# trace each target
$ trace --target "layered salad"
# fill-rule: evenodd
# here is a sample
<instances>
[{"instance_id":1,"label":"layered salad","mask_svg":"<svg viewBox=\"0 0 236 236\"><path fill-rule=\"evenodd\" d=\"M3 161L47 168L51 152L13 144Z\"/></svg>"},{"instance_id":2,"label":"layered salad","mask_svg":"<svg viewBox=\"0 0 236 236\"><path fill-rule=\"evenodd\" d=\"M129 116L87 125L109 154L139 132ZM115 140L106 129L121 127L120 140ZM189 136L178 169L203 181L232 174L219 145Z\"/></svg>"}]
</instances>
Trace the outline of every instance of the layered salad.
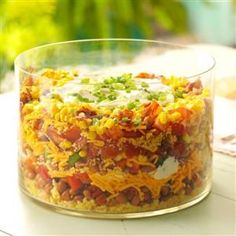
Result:
<instances>
[{"instance_id":1,"label":"layered salad","mask_svg":"<svg viewBox=\"0 0 236 236\"><path fill-rule=\"evenodd\" d=\"M211 131L212 127L211 108L211 102L208 89L203 87L200 78L190 79L172 76L168 77L144 72L135 74L129 73L108 75L100 73L91 73L85 74L75 71L45 69L36 76L26 76L21 80L20 99L20 167L21 183L25 192L36 199L54 206L81 211L112 213L121 213L151 211L179 206L192 200L201 194L209 184L211 160Z\"/></svg>"}]
</instances>

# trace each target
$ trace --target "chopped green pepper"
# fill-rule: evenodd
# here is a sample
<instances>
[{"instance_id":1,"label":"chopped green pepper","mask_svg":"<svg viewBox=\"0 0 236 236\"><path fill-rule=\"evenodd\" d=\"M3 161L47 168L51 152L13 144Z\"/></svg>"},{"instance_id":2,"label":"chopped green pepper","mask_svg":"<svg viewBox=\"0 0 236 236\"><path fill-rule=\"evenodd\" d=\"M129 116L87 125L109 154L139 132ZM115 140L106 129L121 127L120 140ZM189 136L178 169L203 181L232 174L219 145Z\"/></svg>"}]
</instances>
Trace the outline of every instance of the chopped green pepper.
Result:
<instances>
[{"instance_id":1,"label":"chopped green pepper","mask_svg":"<svg viewBox=\"0 0 236 236\"><path fill-rule=\"evenodd\" d=\"M73 167L77 161L81 158L79 154L79 152L75 152L77 153L73 153L69 158L68 163L70 167Z\"/></svg>"}]
</instances>

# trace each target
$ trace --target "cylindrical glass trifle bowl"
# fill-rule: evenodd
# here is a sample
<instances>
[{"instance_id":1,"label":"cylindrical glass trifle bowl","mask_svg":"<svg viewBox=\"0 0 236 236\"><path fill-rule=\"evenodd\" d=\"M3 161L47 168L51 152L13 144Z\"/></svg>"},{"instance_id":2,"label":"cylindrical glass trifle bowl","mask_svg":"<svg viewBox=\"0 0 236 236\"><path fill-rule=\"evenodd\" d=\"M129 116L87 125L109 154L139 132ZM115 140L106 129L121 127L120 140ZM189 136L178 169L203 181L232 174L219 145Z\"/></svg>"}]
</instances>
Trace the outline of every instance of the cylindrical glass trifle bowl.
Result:
<instances>
[{"instance_id":1,"label":"cylindrical glass trifle bowl","mask_svg":"<svg viewBox=\"0 0 236 236\"><path fill-rule=\"evenodd\" d=\"M80 216L103 218L130 218L150 216L168 213L188 207L202 200L210 192L212 161L212 113L213 83L212 72L215 64L214 59L203 52L189 48L153 41L121 39L101 39L76 41L53 44L31 49L19 55L15 62L16 75L19 82L19 169L21 190L33 199L57 211Z\"/></svg>"}]
</instances>

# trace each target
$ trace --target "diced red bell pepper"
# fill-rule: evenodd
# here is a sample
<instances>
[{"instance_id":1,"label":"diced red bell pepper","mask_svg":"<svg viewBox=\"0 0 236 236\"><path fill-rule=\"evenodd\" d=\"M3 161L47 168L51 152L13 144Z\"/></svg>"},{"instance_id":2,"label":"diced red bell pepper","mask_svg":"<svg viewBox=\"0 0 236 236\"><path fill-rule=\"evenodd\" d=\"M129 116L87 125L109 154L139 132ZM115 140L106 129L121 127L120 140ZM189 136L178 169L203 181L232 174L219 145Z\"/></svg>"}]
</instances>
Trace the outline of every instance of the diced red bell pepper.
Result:
<instances>
[{"instance_id":1,"label":"diced red bell pepper","mask_svg":"<svg viewBox=\"0 0 236 236\"><path fill-rule=\"evenodd\" d=\"M89 184L91 181L87 173L77 173L76 176L80 181L81 183L85 184Z\"/></svg>"},{"instance_id":2,"label":"diced red bell pepper","mask_svg":"<svg viewBox=\"0 0 236 236\"><path fill-rule=\"evenodd\" d=\"M76 176L69 176L68 178L67 176L67 181L69 185L73 191L77 191L81 186L82 183L81 182Z\"/></svg>"}]
</instances>

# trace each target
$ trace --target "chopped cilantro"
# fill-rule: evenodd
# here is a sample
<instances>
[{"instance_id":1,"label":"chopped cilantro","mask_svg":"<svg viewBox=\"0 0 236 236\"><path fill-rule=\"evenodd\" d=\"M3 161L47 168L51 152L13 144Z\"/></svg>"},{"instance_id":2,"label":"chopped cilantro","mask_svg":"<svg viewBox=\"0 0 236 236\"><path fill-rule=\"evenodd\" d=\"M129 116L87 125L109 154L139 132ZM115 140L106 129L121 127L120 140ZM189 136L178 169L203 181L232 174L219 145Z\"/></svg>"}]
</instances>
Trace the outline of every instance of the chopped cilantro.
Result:
<instances>
[{"instance_id":1,"label":"chopped cilantro","mask_svg":"<svg viewBox=\"0 0 236 236\"><path fill-rule=\"evenodd\" d=\"M148 94L147 98L148 100L152 100L165 101L166 99L166 94L167 96L166 92L161 92L163 91L159 92L156 92L158 93L153 92L149 94Z\"/></svg>"}]
</instances>

